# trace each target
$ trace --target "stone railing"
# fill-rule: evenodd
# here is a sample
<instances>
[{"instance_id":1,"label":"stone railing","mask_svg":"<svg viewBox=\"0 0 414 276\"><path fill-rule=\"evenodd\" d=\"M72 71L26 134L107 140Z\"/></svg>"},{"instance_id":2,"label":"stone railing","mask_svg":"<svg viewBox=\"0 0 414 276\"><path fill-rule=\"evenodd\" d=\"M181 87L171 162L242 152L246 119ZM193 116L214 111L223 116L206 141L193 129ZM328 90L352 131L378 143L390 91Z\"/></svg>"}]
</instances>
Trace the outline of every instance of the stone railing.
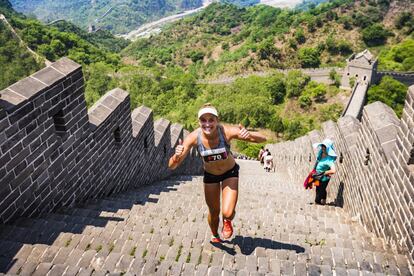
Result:
<instances>
[{"instance_id":1,"label":"stone railing","mask_svg":"<svg viewBox=\"0 0 414 276\"><path fill-rule=\"evenodd\" d=\"M142 106L130 112L130 98L127 92L118 88L108 92L88 111L84 97L84 81L81 66L65 57L38 72L14 84L0 92L0 222L8 222L20 216L33 216L79 202L85 202L90 199L104 196L134 187L145 185L173 174L196 174L201 172L201 162L193 152L176 171L169 171L166 164L179 138L183 138L187 133L181 126L162 119L153 122L153 114L149 108Z\"/></svg>"},{"instance_id":2,"label":"stone railing","mask_svg":"<svg viewBox=\"0 0 414 276\"><path fill-rule=\"evenodd\" d=\"M352 90L352 93L350 98L342 114L342 116L344 116L348 115L359 119L362 114L363 108L366 102L368 89L368 83L361 81L355 84Z\"/></svg>"}]
</instances>

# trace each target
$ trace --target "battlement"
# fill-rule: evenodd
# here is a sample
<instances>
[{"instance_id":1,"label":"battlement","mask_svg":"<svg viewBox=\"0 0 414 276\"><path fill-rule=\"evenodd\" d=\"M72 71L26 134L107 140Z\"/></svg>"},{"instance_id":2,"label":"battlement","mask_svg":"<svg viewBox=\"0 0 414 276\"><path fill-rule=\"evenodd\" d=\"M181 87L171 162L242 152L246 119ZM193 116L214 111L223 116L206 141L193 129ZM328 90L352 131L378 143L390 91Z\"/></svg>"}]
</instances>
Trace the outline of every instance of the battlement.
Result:
<instances>
[{"instance_id":1,"label":"battlement","mask_svg":"<svg viewBox=\"0 0 414 276\"><path fill-rule=\"evenodd\" d=\"M312 144L327 138L333 139L338 157L336 163L336 172L328 186L328 201L342 207L369 230L383 238L399 252L410 255L411 260L414 260L414 235L412 225L413 216L414 180L414 85L408 91L402 118L398 119L393 110L381 102L376 102L363 107L361 121L352 116L345 116L340 118L337 123L330 121L324 123L322 131L313 131L304 136L292 141L276 144L268 145L271 152L277 152L275 163L281 167L288 167L291 179L299 185L303 185L303 181L315 163L315 154Z\"/></svg>"},{"instance_id":2,"label":"battlement","mask_svg":"<svg viewBox=\"0 0 414 276\"><path fill-rule=\"evenodd\" d=\"M130 112L130 98L127 92L117 88L108 92L88 110L84 97L84 80L81 66L64 57L53 64L14 84L0 92L0 222L7 222L21 216L33 216L94 198L105 196L134 187L145 185L173 174L200 173L201 161L193 155L189 156L180 168L173 172L167 169L167 162L179 138L184 138L184 129L178 124L171 125L168 120L162 119L154 122L152 112L149 108L142 106Z\"/></svg>"},{"instance_id":3,"label":"battlement","mask_svg":"<svg viewBox=\"0 0 414 276\"><path fill-rule=\"evenodd\" d=\"M414 72L403 72L385 71L379 71L376 73L378 81L383 77L386 76L390 76L395 79L407 85L411 85L414 84Z\"/></svg>"}]
</instances>

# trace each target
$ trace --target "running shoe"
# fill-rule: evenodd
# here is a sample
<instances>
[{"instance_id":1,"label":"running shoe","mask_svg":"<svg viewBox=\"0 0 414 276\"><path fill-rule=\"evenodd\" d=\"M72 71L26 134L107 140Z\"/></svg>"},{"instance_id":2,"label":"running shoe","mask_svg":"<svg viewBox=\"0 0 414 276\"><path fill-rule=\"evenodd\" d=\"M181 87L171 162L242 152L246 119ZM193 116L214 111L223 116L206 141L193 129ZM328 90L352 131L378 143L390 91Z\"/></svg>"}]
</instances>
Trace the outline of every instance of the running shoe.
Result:
<instances>
[{"instance_id":1,"label":"running shoe","mask_svg":"<svg viewBox=\"0 0 414 276\"><path fill-rule=\"evenodd\" d=\"M223 242L219 236L212 236L211 241L213 243L219 243Z\"/></svg>"},{"instance_id":2,"label":"running shoe","mask_svg":"<svg viewBox=\"0 0 414 276\"><path fill-rule=\"evenodd\" d=\"M227 239L231 237L233 233L233 229L232 225L231 220L223 219L223 225L222 234L223 238Z\"/></svg>"}]
</instances>

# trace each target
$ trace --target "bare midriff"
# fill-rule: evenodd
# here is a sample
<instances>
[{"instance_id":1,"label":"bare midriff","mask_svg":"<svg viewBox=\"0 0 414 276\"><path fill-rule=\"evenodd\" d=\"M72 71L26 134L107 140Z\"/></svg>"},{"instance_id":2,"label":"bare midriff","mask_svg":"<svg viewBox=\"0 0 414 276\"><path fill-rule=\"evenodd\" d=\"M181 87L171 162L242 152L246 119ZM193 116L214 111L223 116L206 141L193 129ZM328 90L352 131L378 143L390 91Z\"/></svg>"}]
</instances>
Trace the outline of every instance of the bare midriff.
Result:
<instances>
[{"instance_id":1,"label":"bare midriff","mask_svg":"<svg viewBox=\"0 0 414 276\"><path fill-rule=\"evenodd\" d=\"M229 151L227 158L223 160L220 160L212 162L207 162L203 161L204 165L204 170L209 173L215 175L221 175L230 170L234 167L236 162L235 161L231 153ZM219 139L218 135L214 139L210 140L202 134L202 140L203 146L207 149L212 148L216 148L219 144ZM208 146L205 145L207 144Z\"/></svg>"},{"instance_id":2,"label":"bare midriff","mask_svg":"<svg viewBox=\"0 0 414 276\"><path fill-rule=\"evenodd\" d=\"M230 153L228 157L226 160L222 160L208 163L204 162L204 170L209 173L215 175L221 175L230 170L235 166L235 161L232 155Z\"/></svg>"}]
</instances>

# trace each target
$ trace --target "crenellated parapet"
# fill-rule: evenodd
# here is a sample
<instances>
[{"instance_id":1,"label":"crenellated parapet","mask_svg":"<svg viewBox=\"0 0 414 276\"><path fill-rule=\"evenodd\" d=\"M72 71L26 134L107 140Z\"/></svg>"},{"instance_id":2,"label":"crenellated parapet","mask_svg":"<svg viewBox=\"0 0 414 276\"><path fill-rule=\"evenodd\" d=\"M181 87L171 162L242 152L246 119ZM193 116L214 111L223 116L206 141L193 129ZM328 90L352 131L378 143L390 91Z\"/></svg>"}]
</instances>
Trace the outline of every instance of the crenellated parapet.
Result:
<instances>
[{"instance_id":1,"label":"crenellated parapet","mask_svg":"<svg viewBox=\"0 0 414 276\"><path fill-rule=\"evenodd\" d=\"M142 106L130 112L130 98L127 92L117 88L108 92L88 110L84 97L84 80L81 66L66 58L64 58L1 91L0 98L0 222L7 222L21 216L33 216L66 206L119 192L130 188L148 184L176 173L187 173L196 174L201 172L201 160L194 155L190 155L178 170L173 172L167 169L167 162L180 138L184 137L185 133L182 126L160 119L154 122L152 112L149 108Z\"/></svg>"},{"instance_id":2,"label":"crenellated parapet","mask_svg":"<svg viewBox=\"0 0 414 276\"><path fill-rule=\"evenodd\" d=\"M328 201L344 208L352 217L378 236L382 238L398 252L410 255L410 259L414 261L414 231L413 227L414 211L413 207L414 189L414 85L408 91L402 118L398 119L393 110L381 102L376 102L363 107L361 121L349 115L340 118L337 123L331 122L324 122L321 132L314 130L307 135L291 141L266 146L274 153L276 167L288 167L291 180L302 186L303 181L315 163L315 152L312 148L312 144L328 138L333 140L338 157L336 163L337 172L332 178L328 186Z\"/></svg>"},{"instance_id":3,"label":"crenellated parapet","mask_svg":"<svg viewBox=\"0 0 414 276\"><path fill-rule=\"evenodd\" d=\"M377 77L377 82L378 82L385 76L390 76L396 80L407 85L413 85L414 83L414 72L405 72L385 71L379 71L376 73Z\"/></svg>"}]
</instances>

